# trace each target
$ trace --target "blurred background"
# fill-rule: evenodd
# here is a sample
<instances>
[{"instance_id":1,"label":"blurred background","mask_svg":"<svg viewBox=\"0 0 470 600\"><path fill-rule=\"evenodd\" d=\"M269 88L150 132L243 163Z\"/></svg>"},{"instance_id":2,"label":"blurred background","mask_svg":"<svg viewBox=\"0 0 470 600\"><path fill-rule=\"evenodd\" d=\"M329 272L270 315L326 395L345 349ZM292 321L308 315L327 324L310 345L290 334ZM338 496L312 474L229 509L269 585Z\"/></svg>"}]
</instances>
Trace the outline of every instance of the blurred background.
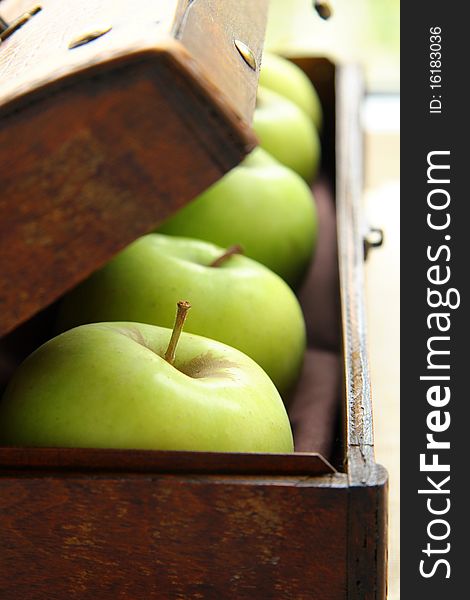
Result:
<instances>
[{"instance_id":1,"label":"blurred background","mask_svg":"<svg viewBox=\"0 0 470 600\"><path fill-rule=\"evenodd\" d=\"M381 228L385 234L383 246L370 252L366 265L366 303L371 376L373 393L376 460L387 468L390 477L389 566L389 600L399 600L399 529L400 525L399 488L400 449L399 440L399 295L400 232L399 179L400 164L399 151L399 69L400 19L399 0L336 0L329 2L334 14L328 21L320 20L313 9L311 0L271 0L266 46L272 51L287 55L323 55L340 62L355 62L362 65L367 89L363 110L365 152L364 211L365 219L371 226Z\"/></svg>"},{"instance_id":2,"label":"blurred background","mask_svg":"<svg viewBox=\"0 0 470 600\"><path fill-rule=\"evenodd\" d=\"M373 92L397 94L399 89L399 0L329 0L328 4L333 10L333 17L325 21L320 20L312 8L313 0L271 0L268 26L266 37L266 45L270 50L286 54L326 54L336 59L359 62L363 65L369 90Z\"/></svg>"}]
</instances>

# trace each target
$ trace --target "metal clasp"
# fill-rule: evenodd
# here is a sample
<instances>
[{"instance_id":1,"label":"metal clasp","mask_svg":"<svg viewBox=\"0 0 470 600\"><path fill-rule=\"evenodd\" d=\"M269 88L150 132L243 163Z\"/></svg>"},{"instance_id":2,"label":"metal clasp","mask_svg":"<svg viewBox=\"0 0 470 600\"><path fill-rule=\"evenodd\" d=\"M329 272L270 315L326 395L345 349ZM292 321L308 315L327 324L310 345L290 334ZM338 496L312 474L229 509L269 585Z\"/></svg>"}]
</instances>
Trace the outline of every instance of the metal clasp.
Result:
<instances>
[{"instance_id":1,"label":"metal clasp","mask_svg":"<svg viewBox=\"0 0 470 600\"><path fill-rule=\"evenodd\" d=\"M6 39L21 27L28 21L36 14L42 10L42 6L36 6L14 19L11 23L7 23L0 15L0 42L2 42Z\"/></svg>"}]
</instances>

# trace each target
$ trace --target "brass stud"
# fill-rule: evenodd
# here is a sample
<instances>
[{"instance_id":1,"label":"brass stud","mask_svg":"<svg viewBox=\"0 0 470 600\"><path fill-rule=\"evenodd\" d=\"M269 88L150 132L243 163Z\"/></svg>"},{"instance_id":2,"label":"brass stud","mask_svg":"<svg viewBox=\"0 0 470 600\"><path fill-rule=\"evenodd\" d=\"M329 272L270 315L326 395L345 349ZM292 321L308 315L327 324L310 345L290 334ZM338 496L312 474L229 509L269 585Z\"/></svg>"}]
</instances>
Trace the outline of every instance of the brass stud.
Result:
<instances>
[{"instance_id":1,"label":"brass stud","mask_svg":"<svg viewBox=\"0 0 470 600\"><path fill-rule=\"evenodd\" d=\"M248 66L252 69L256 71L257 66L255 57L251 49L243 42L239 40L235 39L234 43L238 51Z\"/></svg>"},{"instance_id":2,"label":"brass stud","mask_svg":"<svg viewBox=\"0 0 470 600\"><path fill-rule=\"evenodd\" d=\"M92 31L88 33L82 35L73 40L69 44L69 49L73 49L79 47L88 43L104 35L110 31L112 28L110 25L110 27L103 29Z\"/></svg>"},{"instance_id":3,"label":"brass stud","mask_svg":"<svg viewBox=\"0 0 470 600\"><path fill-rule=\"evenodd\" d=\"M329 19L332 15L332 10L329 4L326 0L315 0L314 5L314 7L320 17L325 20Z\"/></svg>"},{"instance_id":4,"label":"brass stud","mask_svg":"<svg viewBox=\"0 0 470 600\"><path fill-rule=\"evenodd\" d=\"M2 42L10 36L21 27L28 21L36 14L42 10L42 6L36 6L24 13L10 23L7 23L2 17L0 20L0 42Z\"/></svg>"}]
</instances>

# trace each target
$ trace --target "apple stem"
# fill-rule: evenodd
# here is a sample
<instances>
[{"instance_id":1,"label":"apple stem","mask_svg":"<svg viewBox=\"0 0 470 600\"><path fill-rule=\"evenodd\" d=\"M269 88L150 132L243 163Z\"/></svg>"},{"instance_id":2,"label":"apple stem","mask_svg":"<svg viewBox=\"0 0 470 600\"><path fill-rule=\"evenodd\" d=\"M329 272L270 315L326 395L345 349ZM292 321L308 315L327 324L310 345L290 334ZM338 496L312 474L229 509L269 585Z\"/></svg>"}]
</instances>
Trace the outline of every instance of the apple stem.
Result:
<instances>
[{"instance_id":1,"label":"apple stem","mask_svg":"<svg viewBox=\"0 0 470 600\"><path fill-rule=\"evenodd\" d=\"M177 301L177 311L174 325L171 337L164 357L167 362L172 365L174 364L176 348L180 337L187 314L192 305L187 301Z\"/></svg>"},{"instance_id":2,"label":"apple stem","mask_svg":"<svg viewBox=\"0 0 470 600\"><path fill-rule=\"evenodd\" d=\"M237 244L229 247L224 253L212 262L209 266L212 267L218 267L226 261L230 257L234 255L239 255L244 253L242 246Z\"/></svg>"}]
</instances>

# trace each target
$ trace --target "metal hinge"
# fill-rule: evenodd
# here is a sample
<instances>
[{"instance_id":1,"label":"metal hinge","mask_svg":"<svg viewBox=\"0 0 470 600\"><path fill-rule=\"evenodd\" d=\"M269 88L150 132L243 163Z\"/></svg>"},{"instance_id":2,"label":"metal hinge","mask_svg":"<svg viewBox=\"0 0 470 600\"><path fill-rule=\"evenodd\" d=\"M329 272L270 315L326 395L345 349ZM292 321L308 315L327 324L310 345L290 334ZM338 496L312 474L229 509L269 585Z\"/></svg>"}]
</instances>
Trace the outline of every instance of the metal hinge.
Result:
<instances>
[{"instance_id":1,"label":"metal hinge","mask_svg":"<svg viewBox=\"0 0 470 600\"><path fill-rule=\"evenodd\" d=\"M27 11L15 19L10 23L6 21L0 16L0 42L2 42L6 39L21 27L28 21L36 14L42 10L42 6L36 6L31 9Z\"/></svg>"}]
</instances>

